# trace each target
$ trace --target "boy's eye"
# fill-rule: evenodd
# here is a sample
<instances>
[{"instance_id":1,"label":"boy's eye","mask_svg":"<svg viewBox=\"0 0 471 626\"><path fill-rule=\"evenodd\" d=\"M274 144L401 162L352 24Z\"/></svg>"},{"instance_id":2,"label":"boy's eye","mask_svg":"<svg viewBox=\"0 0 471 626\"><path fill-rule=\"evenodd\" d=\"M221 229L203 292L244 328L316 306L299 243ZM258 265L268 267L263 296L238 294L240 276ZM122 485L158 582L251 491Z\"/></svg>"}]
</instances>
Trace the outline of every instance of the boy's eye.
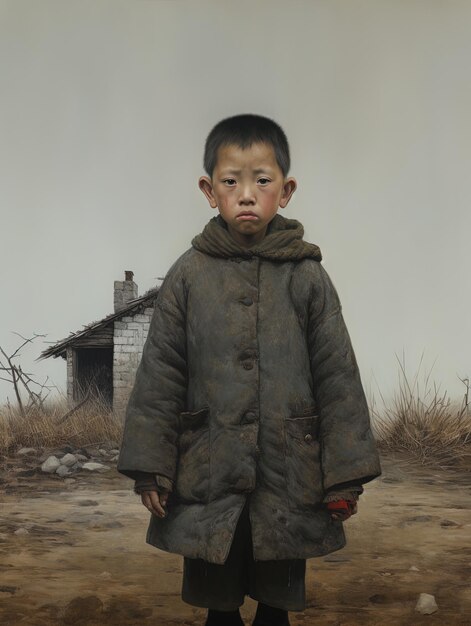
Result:
<instances>
[{"instance_id":1,"label":"boy's eye","mask_svg":"<svg viewBox=\"0 0 471 626\"><path fill-rule=\"evenodd\" d=\"M266 183L270 182L269 179L265 178L261 178L260 180L259 178L259 182L266 181Z\"/></svg>"},{"instance_id":2,"label":"boy's eye","mask_svg":"<svg viewBox=\"0 0 471 626\"><path fill-rule=\"evenodd\" d=\"M222 182L228 183L232 183L231 182L235 183L235 180L233 179L226 179Z\"/></svg>"}]
</instances>

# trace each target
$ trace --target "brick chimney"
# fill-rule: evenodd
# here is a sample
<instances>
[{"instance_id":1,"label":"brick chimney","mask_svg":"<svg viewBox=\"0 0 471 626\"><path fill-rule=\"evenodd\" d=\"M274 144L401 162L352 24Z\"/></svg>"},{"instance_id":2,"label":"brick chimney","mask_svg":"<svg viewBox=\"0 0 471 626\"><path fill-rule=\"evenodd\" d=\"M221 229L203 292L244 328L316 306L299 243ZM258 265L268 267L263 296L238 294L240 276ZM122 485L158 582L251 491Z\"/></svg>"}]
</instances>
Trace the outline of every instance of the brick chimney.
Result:
<instances>
[{"instance_id":1,"label":"brick chimney","mask_svg":"<svg viewBox=\"0 0 471 626\"><path fill-rule=\"evenodd\" d=\"M138 297L138 285L133 280L133 271L125 271L125 281L114 281L114 311L117 312L125 308L128 302Z\"/></svg>"}]
</instances>

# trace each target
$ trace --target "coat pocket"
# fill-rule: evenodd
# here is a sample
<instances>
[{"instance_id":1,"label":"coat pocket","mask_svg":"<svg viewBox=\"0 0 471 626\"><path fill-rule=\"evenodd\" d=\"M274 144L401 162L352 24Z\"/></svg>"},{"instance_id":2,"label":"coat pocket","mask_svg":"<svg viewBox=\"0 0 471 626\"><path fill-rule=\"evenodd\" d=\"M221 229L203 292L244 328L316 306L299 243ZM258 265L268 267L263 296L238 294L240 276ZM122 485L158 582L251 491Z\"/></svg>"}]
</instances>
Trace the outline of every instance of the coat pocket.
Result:
<instances>
[{"instance_id":1,"label":"coat pocket","mask_svg":"<svg viewBox=\"0 0 471 626\"><path fill-rule=\"evenodd\" d=\"M197 503L207 502L209 490L209 449L210 445L209 432L209 407L204 407L198 410L182 412L180 416L181 427L178 442L179 453L175 487L175 496L179 501Z\"/></svg>"},{"instance_id":2,"label":"coat pocket","mask_svg":"<svg viewBox=\"0 0 471 626\"><path fill-rule=\"evenodd\" d=\"M287 491L287 497L290 509L294 510L311 508L322 503L324 493L322 477L320 444L318 439L319 427L319 415L313 412L308 415L306 411L304 415L285 417L284 424L285 464Z\"/></svg>"}]
</instances>

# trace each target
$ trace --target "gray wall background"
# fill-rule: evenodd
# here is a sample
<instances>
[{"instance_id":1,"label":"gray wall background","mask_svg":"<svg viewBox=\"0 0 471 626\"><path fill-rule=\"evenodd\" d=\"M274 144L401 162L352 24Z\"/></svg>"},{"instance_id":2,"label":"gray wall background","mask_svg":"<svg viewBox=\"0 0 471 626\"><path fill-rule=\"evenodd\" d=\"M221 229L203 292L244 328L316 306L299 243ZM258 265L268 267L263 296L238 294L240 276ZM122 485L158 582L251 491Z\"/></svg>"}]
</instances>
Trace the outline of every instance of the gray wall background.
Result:
<instances>
[{"instance_id":1,"label":"gray wall background","mask_svg":"<svg viewBox=\"0 0 471 626\"><path fill-rule=\"evenodd\" d=\"M0 155L1 271L0 345L9 352L19 343L12 331L47 333L46 341L52 342L113 311L113 280L124 278L124 269L134 270L140 294L155 284L214 214L197 186L206 134L220 118L249 111L274 117L286 130L292 150L292 174L299 186L283 215L301 220L308 240L321 246L325 266L338 290L367 393L389 395L397 386L397 355L405 352L407 371L413 375L425 350L421 381L436 360L431 377L454 398L465 390L456 376L470 375L470 219L471 2L452 0L207 1L195 0L0 0ZM66 366L63 360L32 361L47 344L40 342L22 352L22 367L65 388ZM13 397L8 385L0 384L0 402Z\"/></svg>"}]
</instances>

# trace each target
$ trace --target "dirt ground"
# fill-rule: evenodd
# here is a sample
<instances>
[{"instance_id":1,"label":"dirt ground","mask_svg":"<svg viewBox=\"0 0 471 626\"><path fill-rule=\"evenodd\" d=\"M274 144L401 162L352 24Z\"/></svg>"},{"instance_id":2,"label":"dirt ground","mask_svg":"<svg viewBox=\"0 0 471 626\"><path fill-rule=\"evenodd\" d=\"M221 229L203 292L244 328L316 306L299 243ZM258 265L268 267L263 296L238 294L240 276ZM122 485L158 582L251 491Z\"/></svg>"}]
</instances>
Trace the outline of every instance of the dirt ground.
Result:
<instances>
[{"instance_id":1,"label":"dirt ground","mask_svg":"<svg viewBox=\"0 0 471 626\"><path fill-rule=\"evenodd\" d=\"M184 603L180 598L183 557L161 551L145 543L149 514L131 488L132 482L112 469L103 474L79 472L73 482L54 475L22 471L11 465L0 486L0 623L4 626L43 626L73 624L80 626L123 626L181 624L203 626L207 610ZM347 539L347 547L328 556L308 559L306 582L307 606L304 612L289 612L291 625L438 625L471 625L471 484L469 471L419 469L397 458L382 455L383 476L366 485L359 502L358 513L344 523ZM413 610L421 592L434 595L439 609L431 615L422 615ZM250 626L257 604L248 596L241 610L246 626ZM27 528L28 533L14 534L18 528Z\"/></svg>"}]
</instances>

